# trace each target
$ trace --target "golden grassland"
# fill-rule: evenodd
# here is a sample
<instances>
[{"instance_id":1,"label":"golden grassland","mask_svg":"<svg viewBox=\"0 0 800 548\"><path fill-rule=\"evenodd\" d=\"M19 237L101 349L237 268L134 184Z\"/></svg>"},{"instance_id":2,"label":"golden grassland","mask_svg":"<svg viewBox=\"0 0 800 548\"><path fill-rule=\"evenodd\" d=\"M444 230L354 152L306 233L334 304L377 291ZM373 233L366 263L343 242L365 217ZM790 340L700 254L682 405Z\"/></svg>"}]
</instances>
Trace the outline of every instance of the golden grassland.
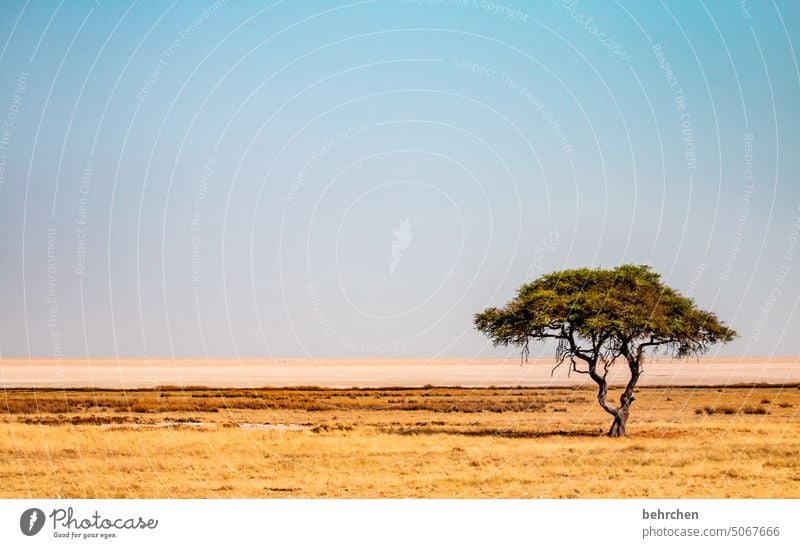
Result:
<instances>
[{"instance_id":1,"label":"golden grassland","mask_svg":"<svg viewBox=\"0 0 800 548\"><path fill-rule=\"evenodd\" d=\"M456 388L331 390L314 388L245 390L163 387L145 390L48 390L6 389L0 396L0 497L136 498L367 497L719 498L723 497L800 498L800 386L786 387L688 388L643 388L637 391L626 439L604 438L611 419L596 404L594 391L585 388L511 389L468 389Z\"/></svg>"}]
</instances>

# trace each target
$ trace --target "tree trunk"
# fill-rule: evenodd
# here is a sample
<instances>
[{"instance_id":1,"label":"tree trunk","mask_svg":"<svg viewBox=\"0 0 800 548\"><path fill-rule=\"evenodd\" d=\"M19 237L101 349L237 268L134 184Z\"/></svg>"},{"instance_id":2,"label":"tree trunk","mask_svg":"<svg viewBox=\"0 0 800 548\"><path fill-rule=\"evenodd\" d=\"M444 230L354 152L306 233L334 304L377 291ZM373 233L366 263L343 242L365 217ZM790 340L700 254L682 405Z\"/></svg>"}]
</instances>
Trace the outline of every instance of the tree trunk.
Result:
<instances>
[{"instance_id":1,"label":"tree trunk","mask_svg":"<svg viewBox=\"0 0 800 548\"><path fill-rule=\"evenodd\" d=\"M621 347L621 354L625 357L628 364L631 376L620 398L620 404L618 408L611 404L607 400L608 385L606 381L606 375L597 373L597 360L588 360L588 371L590 376L598 385L597 400L601 407L614 418L611 428L608 433L608 437L621 437L626 436L626 425L629 417L630 407L634 399L633 392L641 372L641 359L639 355L633 356L629 351L626 343Z\"/></svg>"},{"instance_id":2,"label":"tree trunk","mask_svg":"<svg viewBox=\"0 0 800 548\"><path fill-rule=\"evenodd\" d=\"M608 386L604 376L597 374L595 364L590 362L589 370L590 376L598 384L598 390L597 399L599 404L606 412L615 417L614 425L608 435L616 437L620 435L624 435L624 425L627 420L627 408L625 412L624 420L619 423L622 425L622 434L613 434L620 418L621 409L616 408L607 402L606 398L607 396ZM619 427L615 430L618 431Z\"/></svg>"},{"instance_id":3,"label":"tree trunk","mask_svg":"<svg viewBox=\"0 0 800 548\"><path fill-rule=\"evenodd\" d=\"M629 414L631 399L619 409L615 416L614 420L608 434L609 437L622 437L627 435L625 429Z\"/></svg>"},{"instance_id":4,"label":"tree trunk","mask_svg":"<svg viewBox=\"0 0 800 548\"><path fill-rule=\"evenodd\" d=\"M623 354L627 359L631 376L620 398L620 406L614 415L614 420L608 434L609 437L621 437L626 436L626 425L629 417L630 407L634 399L633 392L639 378L641 371L641 357L632 355L628 352L627 345L623 347Z\"/></svg>"}]
</instances>

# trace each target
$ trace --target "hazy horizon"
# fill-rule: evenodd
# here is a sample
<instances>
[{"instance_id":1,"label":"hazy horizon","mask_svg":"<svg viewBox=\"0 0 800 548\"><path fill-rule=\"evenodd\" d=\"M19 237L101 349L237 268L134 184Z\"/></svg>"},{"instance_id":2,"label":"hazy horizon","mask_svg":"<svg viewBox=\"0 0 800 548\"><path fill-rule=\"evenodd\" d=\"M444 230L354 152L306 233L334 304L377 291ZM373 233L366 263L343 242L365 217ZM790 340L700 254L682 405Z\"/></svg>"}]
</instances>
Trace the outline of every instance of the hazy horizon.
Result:
<instances>
[{"instance_id":1,"label":"hazy horizon","mask_svg":"<svg viewBox=\"0 0 800 548\"><path fill-rule=\"evenodd\" d=\"M546 2L279 1L265 5L217 0L183 3L42 3L12 0L0 5L0 357L162 356L295 358L494 357L515 356L515 349L494 348L472 325L472 314L508 301L522 282L564 268L649 264L673 287L714 312L741 336L709 356L798 356L800 266L794 260L800 235L800 73L793 45L800 43L800 4L783 0L772 4ZM530 357L550 358L552 347L535 346Z\"/></svg>"}]
</instances>

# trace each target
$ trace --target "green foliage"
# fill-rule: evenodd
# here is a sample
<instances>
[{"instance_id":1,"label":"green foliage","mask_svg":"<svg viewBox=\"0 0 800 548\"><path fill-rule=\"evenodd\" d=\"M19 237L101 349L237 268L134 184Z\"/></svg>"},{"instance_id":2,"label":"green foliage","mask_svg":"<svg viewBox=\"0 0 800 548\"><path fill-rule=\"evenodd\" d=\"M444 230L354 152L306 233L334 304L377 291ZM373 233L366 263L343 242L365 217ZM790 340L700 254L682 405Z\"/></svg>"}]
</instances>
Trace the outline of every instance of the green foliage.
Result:
<instances>
[{"instance_id":1,"label":"green foliage","mask_svg":"<svg viewBox=\"0 0 800 548\"><path fill-rule=\"evenodd\" d=\"M501 308L490 308L475 315L475 326L497 345L520 346L527 357L528 342L532 340L559 339L559 356L598 359L611 358L621 355L636 357L638 362L647 347L659 347L676 357L702 354L714 343L731 341L737 334L724 325L713 313L699 309L694 302L661 282L659 275L647 266L623 265L613 269L574 269L548 274L520 287L515 298Z\"/></svg>"}]
</instances>

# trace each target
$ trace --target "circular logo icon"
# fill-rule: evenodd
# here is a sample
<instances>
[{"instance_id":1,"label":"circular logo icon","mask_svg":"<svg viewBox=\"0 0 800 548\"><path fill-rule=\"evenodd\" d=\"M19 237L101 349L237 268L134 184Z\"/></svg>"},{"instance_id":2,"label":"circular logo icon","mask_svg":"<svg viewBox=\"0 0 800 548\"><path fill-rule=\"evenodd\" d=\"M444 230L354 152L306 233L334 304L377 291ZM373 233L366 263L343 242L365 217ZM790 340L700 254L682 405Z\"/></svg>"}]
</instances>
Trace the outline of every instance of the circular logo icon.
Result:
<instances>
[{"instance_id":1,"label":"circular logo icon","mask_svg":"<svg viewBox=\"0 0 800 548\"><path fill-rule=\"evenodd\" d=\"M45 521L45 515L43 511L37 508L31 508L24 511L20 518L20 528L22 533L27 536L33 536L40 532L44 525Z\"/></svg>"}]
</instances>

